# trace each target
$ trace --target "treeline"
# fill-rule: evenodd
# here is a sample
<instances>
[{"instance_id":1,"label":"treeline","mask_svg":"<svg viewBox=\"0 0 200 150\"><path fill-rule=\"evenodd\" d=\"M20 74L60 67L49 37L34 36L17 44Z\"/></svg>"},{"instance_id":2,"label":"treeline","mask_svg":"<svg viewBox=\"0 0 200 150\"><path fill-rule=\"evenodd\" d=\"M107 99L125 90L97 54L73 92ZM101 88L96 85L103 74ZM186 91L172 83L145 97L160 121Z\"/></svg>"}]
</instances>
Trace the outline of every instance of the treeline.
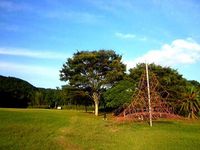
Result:
<instances>
[{"instance_id":1,"label":"treeline","mask_svg":"<svg viewBox=\"0 0 200 150\"><path fill-rule=\"evenodd\" d=\"M92 103L89 96L85 93L86 92L81 90L67 85L68 86L62 86L62 89L59 88L55 89L51 89L37 88L37 89L34 93L34 97L29 104L29 107L38 108L57 108L58 106L62 106L62 108L76 108L81 105L85 107L86 110L88 106L92 105Z\"/></svg>"},{"instance_id":2,"label":"treeline","mask_svg":"<svg viewBox=\"0 0 200 150\"><path fill-rule=\"evenodd\" d=\"M51 89L39 88L35 87L26 81L14 77L10 77L0 76L0 107L27 108L55 108L58 106L62 106L62 108L73 108L75 109L80 106L87 111L87 107L94 106L90 92L86 88L85 90L68 85L62 86L62 88ZM191 109L193 109L195 113L200 111L196 102L200 102L200 82L193 80L187 80L180 75L177 71L169 67L164 67L153 64L149 64L149 70L155 74L159 82L160 89L165 90L170 94L166 100L173 108L175 113L185 116L192 115ZM130 73L124 75L123 79L116 83L111 87L101 93L100 109L106 109L106 111L112 111L116 112L130 104L133 99L134 95L137 94L138 86L141 76L144 72L144 64L139 64L134 68L130 69Z\"/></svg>"},{"instance_id":3,"label":"treeline","mask_svg":"<svg viewBox=\"0 0 200 150\"><path fill-rule=\"evenodd\" d=\"M25 108L29 107L36 108L55 108L58 106L69 108L75 108L81 105L87 110L87 107L93 105L92 98L90 94L87 90L84 90L70 86L71 85L62 86L62 88L52 89L39 88L35 87L26 81L17 78L11 77L0 76L0 107L4 107ZM191 110L187 109L194 109L195 111L199 111L196 102L200 101L200 82L193 80L191 81L184 78L175 70L169 67L164 67L150 63L149 68L150 72L154 73L159 81L159 86L160 86L169 93L169 97L167 98L167 102L172 106L176 113L181 115L188 116ZM109 111L114 111L118 110L123 107L127 106L133 100L133 96L137 94L138 86L141 76L144 72L144 64L139 64L134 68L130 69L130 73L125 75L124 75L123 79L118 82L106 91L102 91L100 104L100 108L105 108Z\"/></svg>"},{"instance_id":4,"label":"treeline","mask_svg":"<svg viewBox=\"0 0 200 150\"><path fill-rule=\"evenodd\" d=\"M83 105L85 107L92 105L90 98L85 92L79 89L69 86L63 86L61 90L60 88L55 89L51 89L39 88L35 87L26 81L23 80L18 78L12 77L10 77L0 76L0 107L19 108L25 108L29 107L36 108L55 108L58 106L65 106L69 108L73 106Z\"/></svg>"},{"instance_id":5,"label":"treeline","mask_svg":"<svg viewBox=\"0 0 200 150\"><path fill-rule=\"evenodd\" d=\"M99 106L103 106L112 110L117 110L116 114L123 110L134 100L133 97L139 93L140 89L139 85L141 78L142 74L145 73L145 64L141 63L136 65L136 67L130 69L128 73L126 71L126 65L122 61L122 56L117 54L112 50L95 50L93 51L79 51L74 53L73 57L67 59L67 61L63 65L60 71L60 78L62 81L66 81L72 86L86 91L93 101L95 108L95 115L98 115ZM158 93L161 97L164 102L172 109L175 114L177 114L194 118L198 116L200 111L200 83L196 81L189 81L181 76L177 70L173 69L169 67L163 67L159 65L153 64L149 64L149 73L150 82L156 82L151 80L154 74L159 82L158 83L156 88Z\"/></svg>"}]
</instances>

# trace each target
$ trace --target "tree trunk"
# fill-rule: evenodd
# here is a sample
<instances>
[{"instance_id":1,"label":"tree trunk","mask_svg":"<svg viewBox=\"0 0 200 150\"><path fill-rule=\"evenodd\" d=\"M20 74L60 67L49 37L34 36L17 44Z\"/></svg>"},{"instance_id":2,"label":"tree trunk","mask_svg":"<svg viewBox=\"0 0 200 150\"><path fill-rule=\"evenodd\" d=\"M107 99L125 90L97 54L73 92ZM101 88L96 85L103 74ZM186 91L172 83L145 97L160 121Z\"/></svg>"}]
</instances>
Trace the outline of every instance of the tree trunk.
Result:
<instances>
[{"instance_id":1,"label":"tree trunk","mask_svg":"<svg viewBox=\"0 0 200 150\"><path fill-rule=\"evenodd\" d=\"M98 112L99 100L99 94L96 92L93 93L93 98L95 105L95 115L98 116Z\"/></svg>"}]
</instances>

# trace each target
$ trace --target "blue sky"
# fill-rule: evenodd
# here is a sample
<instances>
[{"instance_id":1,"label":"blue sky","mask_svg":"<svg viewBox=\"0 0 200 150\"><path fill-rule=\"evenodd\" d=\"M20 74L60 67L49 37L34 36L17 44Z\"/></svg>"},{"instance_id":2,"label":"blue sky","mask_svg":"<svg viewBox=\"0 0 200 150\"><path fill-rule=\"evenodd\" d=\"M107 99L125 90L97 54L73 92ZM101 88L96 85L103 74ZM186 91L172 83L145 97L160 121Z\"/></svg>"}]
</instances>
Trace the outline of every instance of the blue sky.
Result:
<instances>
[{"instance_id":1,"label":"blue sky","mask_svg":"<svg viewBox=\"0 0 200 150\"><path fill-rule=\"evenodd\" d=\"M108 0L34 0L0 0L0 75L13 76L21 78L28 81L32 84L39 87L52 88L58 87L67 83L59 81L59 71L62 67L62 64L78 50L89 50L112 49L123 56L123 62L127 64L127 68L132 68L137 63L146 61L150 63L153 62L165 66L169 66L179 71L185 78L200 81L200 73L199 69L200 63L200 0Z\"/></svg>"}]
</instances>

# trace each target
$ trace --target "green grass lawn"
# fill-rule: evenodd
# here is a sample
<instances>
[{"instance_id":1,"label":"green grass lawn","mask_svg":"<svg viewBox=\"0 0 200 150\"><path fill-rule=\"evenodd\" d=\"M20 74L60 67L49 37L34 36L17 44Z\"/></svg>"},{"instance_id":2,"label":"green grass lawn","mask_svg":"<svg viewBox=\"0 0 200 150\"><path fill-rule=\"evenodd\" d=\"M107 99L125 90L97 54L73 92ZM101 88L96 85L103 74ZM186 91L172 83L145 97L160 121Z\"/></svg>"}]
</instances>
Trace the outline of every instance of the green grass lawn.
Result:
<instances>
[{"instance_id":1,"label":"green grass lawn","mask_svg":"<svg viewBox=\"0 0 200 150\"><path fill-rule=\"evenodd\" d=\"M0 108L0 149L6 150L13 149L18 149L20 150L25 149L30 150L39 149L43 150L48 149L56 150L57 149L82 150L80 149L91 150L135 150L139 149L143 150L171 150L175 149L180 150L195 150L200 149L200 120L194 121L169 121L165 120L161 121L154 121L151 129L147 123L121 123L117 122L112 119L104 120L102 116L96 117L92 114L70 110L55 110L33 109L6 109Z\"/></svg>"}]
</instances>

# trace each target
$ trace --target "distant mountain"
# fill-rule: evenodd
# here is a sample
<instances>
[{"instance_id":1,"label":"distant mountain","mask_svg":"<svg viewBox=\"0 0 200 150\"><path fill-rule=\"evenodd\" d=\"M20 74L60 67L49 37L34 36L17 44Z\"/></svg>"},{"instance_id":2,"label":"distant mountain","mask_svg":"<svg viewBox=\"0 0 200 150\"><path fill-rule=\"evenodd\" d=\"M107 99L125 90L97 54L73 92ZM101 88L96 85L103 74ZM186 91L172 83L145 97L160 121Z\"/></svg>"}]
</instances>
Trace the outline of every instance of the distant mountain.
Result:
<instances>
[{"instance_id":1,"label":"distant mountain","mask_svg":"<svg viewBox=\"0 0 200 150\"><path fill-rule=\"evenodd\" d=\"M23 80L18 78L13 77L9 77L1 76L0 74L0 107L18 107L22 108L27 107L30 101L34 98L34 94L37 89L37 88L32 85L26 81Z\"/></svg>"}]
</instances>

